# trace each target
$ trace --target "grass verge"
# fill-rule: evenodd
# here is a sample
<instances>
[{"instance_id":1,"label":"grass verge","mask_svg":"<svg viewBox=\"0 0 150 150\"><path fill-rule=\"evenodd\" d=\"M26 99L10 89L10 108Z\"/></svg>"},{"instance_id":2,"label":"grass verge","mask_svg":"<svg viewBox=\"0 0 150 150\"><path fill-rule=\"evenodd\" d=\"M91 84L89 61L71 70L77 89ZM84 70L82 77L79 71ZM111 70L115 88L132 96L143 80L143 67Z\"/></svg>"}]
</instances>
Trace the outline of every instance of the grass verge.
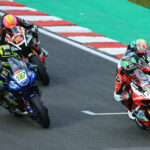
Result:
<instances>
[{"instance_id":1,"label":"grass verge","mask_svg":"<svg viewBox=\"0 0 150 150\"><path fill-rule=\"evenodd\" d=\"M150 9L150 0L127 0L134 3L138 5L141 5L142 6Z\"/></svg>"}]
</instances>

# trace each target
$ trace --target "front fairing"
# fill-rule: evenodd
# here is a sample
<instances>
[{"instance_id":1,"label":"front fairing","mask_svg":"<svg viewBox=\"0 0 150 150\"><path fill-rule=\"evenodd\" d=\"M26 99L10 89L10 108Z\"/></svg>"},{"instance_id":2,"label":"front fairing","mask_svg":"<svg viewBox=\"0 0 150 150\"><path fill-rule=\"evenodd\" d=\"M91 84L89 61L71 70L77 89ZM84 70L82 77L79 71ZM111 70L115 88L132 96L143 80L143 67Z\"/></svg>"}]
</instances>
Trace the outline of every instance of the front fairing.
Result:
<instances>
[{"instance_id":1,"label":"front fairing","mask_svg":"<svg viewBox=\"0 0 150 150\"><path fill-rule=\"evenodd\" d=\"M148 78L145 73L141 70L139 69L134 76L134 80L133 81L140 89L142 91L150 90L150 82Z\"/></svg>"},{"instance_id":2,"label":"front fairing","mask_svg":"<svg viewBox=\"0 0 150 150\"><path fill-rule=\"evenodd\" d=\"M7 43L12 44L10 45L14 46L14 50L22 50L22 46L24 45L27 46L26 38L25 36L25 32L24 28L23 28L20 26L16 26L12 28L6 30L6 35L5 39Z\"/></svg>"},{"instance_id":3,"label":"front fairing","mask_svg":"<svg viewBox=\"0 0 150 150\"><path fill-rule=\"evenodd\" d=\"M30 88L31 88L35 81L36 75L35 73L31 71L31 75L29 75L29 79L27 83L28 84L24 84L20 85L16 82L14 80L10 80L8 83L8 87L10 90L17 91L26 91Z\"/></svg>"},{"instance_id":4,"label":"front fairing","mask_svg":"<svg viewBox=\"0 0 150 150\"><path fill-rule=\"evenodd\" d=\"M28 87L32 85L35 80L36 76L36 74L32 71L29 70L26 65L25 62L14 59L12 59L8 61L10 62L8 63L11 63L10 68L11 72L10 73L10 78L8 83L9 83L8 85L11 90L21 90Z\"/></svg>"},{"instance_id":5,"label":"front fairing","mask_svg":"<svg viewBox=\"0 0 150 150\"><path fill-rule=\"evenodd\" d=\"M134 77L134 80L132 80L131 85L132 90L133 94L132 93L132 98L134 102L139 104L142 105L144 104L140 102L144 100L150 100L150 84L149 80L145 74L144 75L143 71L139 70L138 71Z\"/></svg>"},{"instance_id":6,"label":"front fairing","mask_svg":"<svg viewBox=\"0 0 150 150\"><path fill-rule=\"evenodd\" d=\"M14 81L16 83L20 86L23 87L28 85L30 81L29 76L28 78L27 70L25 69L18 69L11 77Z\"/></svg>"}]
</instances>

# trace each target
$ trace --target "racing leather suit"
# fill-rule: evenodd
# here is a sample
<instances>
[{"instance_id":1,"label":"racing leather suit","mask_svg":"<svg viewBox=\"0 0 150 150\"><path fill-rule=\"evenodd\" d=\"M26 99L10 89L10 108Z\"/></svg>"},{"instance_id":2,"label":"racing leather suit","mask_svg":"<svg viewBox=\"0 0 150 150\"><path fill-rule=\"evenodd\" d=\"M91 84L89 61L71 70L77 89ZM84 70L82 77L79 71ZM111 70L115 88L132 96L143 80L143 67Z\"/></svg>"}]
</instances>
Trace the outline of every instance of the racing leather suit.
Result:
<instances>
[{"instance_id":1,"label":"racing leather suit","mask_svg":"<svg viewBox=\"0 0 150 150\"><path fill-rule=\"evenodd\" d=\"M132 105L132 93L129 93L130 85L130 81L131 83L132 78L128 76L127 75L124 71L123 68L119 67L121 68L118 68L115 78L115 88L114 97L116 101L120 101L124 104L127 109L130 109ZM148 65L144 65L142 61L141 64L140 63L138 68L142 70L144 73L149 74L150 74L150 67Z\"/></svg>"},{"instance_id":2,"label":"racing leather suit","mask_svg":"<svg viewBox=\"0 0 150 150\"><path fill-rule=\"evenodd\" d=\"M4 79L8 77L9 71L9 67L7 67L3 66L1 62L0 63L0 101L1 101L4 95L4 91L6 86L7 86ZM37 66L30 63L27 63L23 60L19 60L25 62L28 68L36 73L37 71ZM40 95L41 95L41 92L39 88L37 87L36 86L34 90Z\"/></svg>"},{"instance_id":3,"label":"racing leather suit","mask_svg":"<svg viewBox=\"0 0 150 150\"><path fill-rule=\"evenodd\" d=\"M17 17L16 16L17 22L17 26L21 26L26 29L31 31L31 32L35 39L35 43L33 47L33 48L37 50L38 54L39 54L41 53L40 42L38 41L37 26L35 26L35 25L24 20ZM0 44L3 45L8 43L5 43L5 39L6 33L7 32L5 28L2 23L3 18L5 15L1 17L0 22L1 22L0 27Z\"/></svg>"},{"instance_id":4,"label":"racing leather suit","mask_svg":"<svg viewBox=\"0 0 150 150\"><path fill-rule=\"evenodd\" d=\"M0 101L1 101L4 95L4 91L6 86L7 86L5 82L5 80L8 76L9 72L9 68L10 70L9 66L5 66L3 65L3 61L0 60ZM36 73L37 71L37 65L34 65L30 63L28 63L21 59L18 54L14 52L13 55L14 58L19 60L25 62L28 68ZM39 89L38 88L34 89L39 93L40 96L41 94L41 93ZM5 45L1 45L3 46L0 46L0 49L2 47L6 49L5 50L7 49L7 44L5 47Z\"/></svg>"}]
</instances>

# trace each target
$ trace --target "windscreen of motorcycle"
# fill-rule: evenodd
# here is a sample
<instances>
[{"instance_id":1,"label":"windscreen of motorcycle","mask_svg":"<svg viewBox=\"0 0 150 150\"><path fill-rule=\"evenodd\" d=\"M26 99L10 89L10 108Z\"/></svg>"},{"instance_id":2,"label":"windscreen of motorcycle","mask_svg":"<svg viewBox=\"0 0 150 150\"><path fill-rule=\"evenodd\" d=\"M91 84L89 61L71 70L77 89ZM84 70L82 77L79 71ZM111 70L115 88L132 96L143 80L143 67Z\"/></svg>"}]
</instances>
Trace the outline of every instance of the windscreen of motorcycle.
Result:
<instances>
[{"instance_id":1,"label":"windscreen of motorcycle","mask_svg":"<svg viewBox=\"0 0 150 150\"><path fill-rule=\"evenodd\" d=\"M7 40L10 40L8 41L12 43L13 41L13 43L17 45L23 42L24 40L24 35L23 28L20 27L20 26L16 26L12 28L6 30L9 35L11 38L11 39L6 36ZM11 40L12 38L12 41Z\"/></svg>"},{"instance_id":2,"label":"windscreen of motorcycle","mask_svg":"<svg viewBox=\"0 0 150 150\"><path fill-rule=\"evenodd\" d=\"M142 70L138 70L138 71L135 76L135 80L137 84L141 89L141 90L145 91L150 90L150 83L147 77Z\"/></svg>"},{"instance_id":3,"label":"windscreen of motorcycle","mask_svg":"<svg viewBox=\"0 0 150 150\"><path fill-rule=\"evenodd\" d=\"M21 61L18 60L14 58L8 58L8 62L10 65L10 71L11 69L13 80L14 78L16 82L21 86L23 86L27 84L28 82L28 77L26 72L24 68L25 66L26 68L26 64Z\"/></svg>"}]
</instances>

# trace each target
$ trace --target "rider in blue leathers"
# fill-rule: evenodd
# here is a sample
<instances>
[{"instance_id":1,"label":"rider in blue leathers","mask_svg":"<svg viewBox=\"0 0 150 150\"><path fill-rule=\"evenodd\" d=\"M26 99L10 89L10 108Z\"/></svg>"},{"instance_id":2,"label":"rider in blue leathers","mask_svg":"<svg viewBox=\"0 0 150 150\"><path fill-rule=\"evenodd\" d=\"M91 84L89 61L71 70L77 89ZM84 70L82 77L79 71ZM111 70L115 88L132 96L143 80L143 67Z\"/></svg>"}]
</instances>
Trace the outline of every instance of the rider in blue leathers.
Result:
<instances>
[{"instance_id":1,"label":"rider in blue leathers","mask_svg":"<svg viewBox=\"0 0 150 150\"><path fill-rule=\"evenodd\" d=\"M7 59L11 57L13 57L17 59L21 59L20 58L17 54L13 52L12 48L8 45L4 45L0 46L0 100L2 100L4 93L5 88L4 84L5 85L4 81L4 77L6 77L6 79L9 73L9 64L7 63ZM26 63L29 68L30 69L34 71L35 73L37 70L37 66L35 65L29 64L31 63Z\"/></svg>"}]
</instances>

